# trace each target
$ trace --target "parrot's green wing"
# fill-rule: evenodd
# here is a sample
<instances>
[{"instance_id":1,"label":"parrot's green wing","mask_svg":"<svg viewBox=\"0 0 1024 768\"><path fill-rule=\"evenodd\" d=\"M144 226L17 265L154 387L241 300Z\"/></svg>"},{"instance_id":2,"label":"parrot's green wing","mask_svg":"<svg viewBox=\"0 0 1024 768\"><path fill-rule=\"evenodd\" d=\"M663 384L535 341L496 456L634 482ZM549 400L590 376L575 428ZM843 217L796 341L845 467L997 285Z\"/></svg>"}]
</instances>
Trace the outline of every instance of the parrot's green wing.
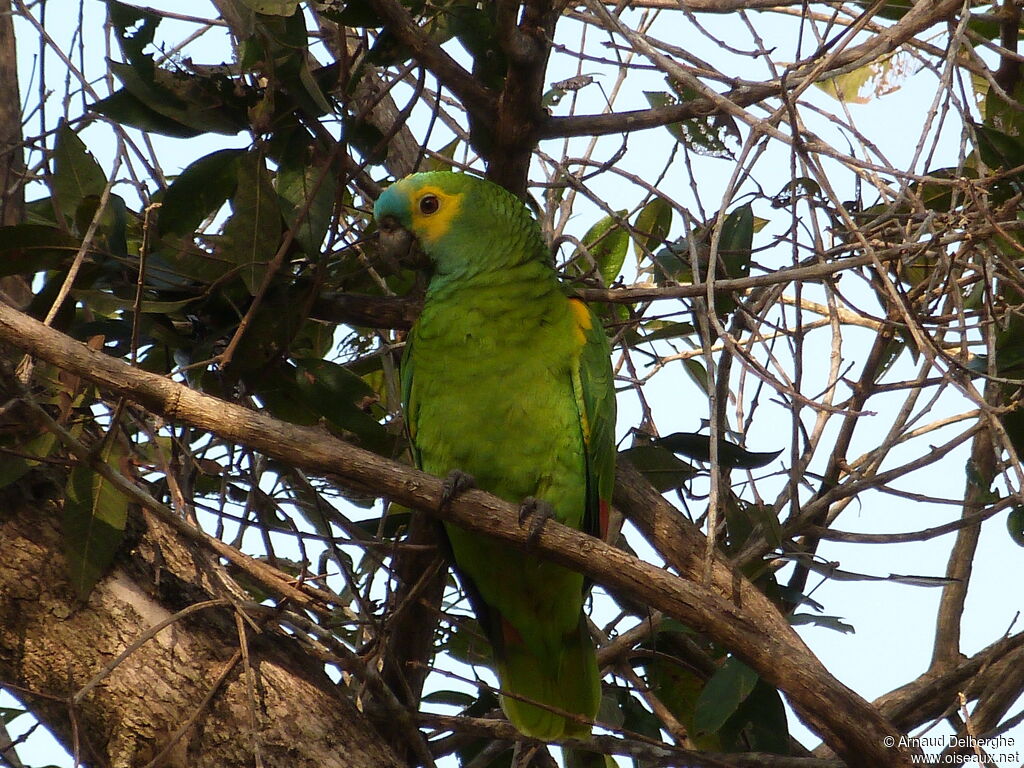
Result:
<instances>
[{"instance_id":1,"label":"parrot's green wing","mask_svg":"<svg viewBox=\"0 0 1024 768\"><path fill-rule=\"evenodd\" d=\"M578 299L570 299L580 336L580 349L574 372L573 386L582 425L586 455L587 483L587 504L583 530L596 537L603 538L607 535L608 517L614 485L615 457L615 442L614 435L616 406L610 361L610 347L601 323L585 303Z\"/></svg>"},{"instance_id":2,"label":"parrot's green wing","mask_svg":"<svg viewBox=\"0 0 1024 768\"><path fill-rule=\"evenodd\" d=\"M421 459L416 443L416 420L418 412L417 404L413 400L413 376L414 370L413 359L413 334L409 333L406 338L400 371L401 389L401 397L406 431L409 438L409 446L414 465L418 468L422 466Z\"/></svg>"}]
</instances>

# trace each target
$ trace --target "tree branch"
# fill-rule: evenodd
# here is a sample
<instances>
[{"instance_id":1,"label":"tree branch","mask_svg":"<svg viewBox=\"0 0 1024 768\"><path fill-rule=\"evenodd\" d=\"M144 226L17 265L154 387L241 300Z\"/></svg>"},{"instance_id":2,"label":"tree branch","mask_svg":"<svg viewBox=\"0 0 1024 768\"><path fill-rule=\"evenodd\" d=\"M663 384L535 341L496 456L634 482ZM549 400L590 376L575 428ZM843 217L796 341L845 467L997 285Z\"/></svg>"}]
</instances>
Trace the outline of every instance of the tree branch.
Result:
<instances>
[{"instance_id":1,"label":"tree branch","mask_svg":"<svg viewBox=\"0 0 1024 768\"><path fill-rule=\"evenodd\" d=\"M922 31L952 16L962 5L961 0L940 0L934 3L918 2L896 23L861 43L836 54L827 69L817 71L816 64L822 52L817 52L801 65L796 65L786 77L769 81L759 85L736 88L721 96L696 99L679 105L644 110L596 115L551 116L539 129L539 138L546 139L586 135L603 135L623 133L666 125L690 118L726 111L722 106L727 103L736 108L743 108L782 94L784 90L799 90L813 82L822 81L872 61L891 52ZM728 10L728 3L710 0L711 10ZM828 152L829 148L820 142L814 142L813 151ZM669 58L670 68L677 67Z\"/></svg>"},{"instance_id":2,"label":"tree branch","mask_svg":"<svg viewBox=\"0 0 1024 768\"><path fill-rule=\"evenodd\" d=\"M498 103L497 118L494 123L494 150L489 153L488 178L520 196L525 195L529 168L536 142L537 128L548 118L541 104L550 52L556 24L560 16L560 10L547 0L534 0L523 7L521 23L515 24L519 2L502 2L498 4L499 20L499 38L509 64Z\"/></svg>"},{"instance_id":3,"label":"tree branch","mask_svg":"<svg viewBox=\"0 0 1024 768\"><path fill-rule=\"evenodd\" d=\"M211 768L252 768L254 750L266 768L321 766L325 768L400 768L389 746L300 643L254 613L249 616L248 659L252 677L239 668L237 652L240 641L230 605L239 604L241 592L225 592L224 584L233 584L214 555L194 546L152 514L132 515L129 546L123 547L111 572L99 582L84 606L68 585L58 502L46 497L58 492L64 483L38 470L33 482L5 487L0 505L0 539L5 543L0 564L0 685L17 694L75 756L89 765L140 766L156 755L170 750L171 764Z\"/></svg>"},{"instance_id":4,"label":"tree branch","mask_svg":"<svg viewBox=\"0 0 1024 768\"><path fill-rule=\"evenodd\" d=\"M900 734L866 702L831 676L768 600L720 556L715 557L709 585L687 581L573 529L549 521L535 541L531 541L529 524L520 523L517 507L481 491L469 491L441 510L442 480L351 446L316 428L299 427L206 395L91 349L13 309L0 305L0 340L91 381L170 420L198 426L282 461L333 477L352 489L380 494L478 533L490 535L520 549L531 549L546 558L579 571L614 590L619 590L701 631L739 656L767 681L785 691L799 714L854 768L911 765L905 750L885 748L883 738ZM692 576L704 553L703 537L628 467L621 468L617 502L635 516L646 533L680 573Z\"/></svg>"},{"instance_id":5,"label":"tree branch","mask_svg":"<svg viewBox=\"0 0 1024 768\"><path fill-rule=\"evenodd\" d=\"M947 563L946 576L950 581L943 589L937 616L932 660L929 669L937 673L955 665L961 656L960 643L964 609L981 528L981 520L973 525L959 529ZM993 442L992 430L986 427L978 431L973 438L967 471L962 516L968 517L977 509L991 502L990 488L998 473L998 459ZM986 405L993 407L1000 405L1002 388L997 382L989 381L985 385L984 398ZM979 423L987 425L988 414L981 414Z\"/></svg>"},{"instance_id":6,"label":"tree branch","mask_svg":"<svg viewBox=\"0 0 1024 768\"><path fill-rule=\"evenodd\" d=\"M460 101L475 118L485 124L491 124L496 107L496 98L439 46L425 35L414 19L397 0L370 0L375 12L385 20L388 30L403 44L410 49L413 57L433 73Z\"/></svg>"},{"instance_id":7,"label":"tree branch","mask_svg":"<svg viewBox=\"0 0 1024 768\"><path fill-rule=\"evenodd\" d=\"M319 320L380 328L409 329L419 315L423 302L406 296L400 297L374 296L329 291L317 298L311 310L311 316ZM712 287L716 293L726 294L764 286L785 284L790 282L825 280L838 273L875 262L876 258L870 255L843 258L825 263L816 263L743 278L715 280ZM573 293L586 301L619 304L629 304L641 301L666 300L706 296L708 289L707 282L692 284L663 286L639 285L607 289L576 286ZM895 248L891 254L883 254L877 257L882 263L901 258L900 253Z\"/></svg>"}]
</instances>

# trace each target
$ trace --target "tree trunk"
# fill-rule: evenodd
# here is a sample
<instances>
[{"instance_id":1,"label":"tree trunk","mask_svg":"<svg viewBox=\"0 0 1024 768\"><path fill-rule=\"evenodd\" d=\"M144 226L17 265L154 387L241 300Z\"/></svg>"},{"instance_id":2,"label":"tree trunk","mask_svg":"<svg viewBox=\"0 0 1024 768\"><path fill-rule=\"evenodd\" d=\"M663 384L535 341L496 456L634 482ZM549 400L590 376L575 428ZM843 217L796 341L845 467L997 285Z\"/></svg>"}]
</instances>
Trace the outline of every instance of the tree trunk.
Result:
<instances>
[{"instance_id":1,"label":"tree trunk","mask_svg":"<svg viewBox=\"0 0 1024 768\"><path fill-rule=\"evenodd\" d=\"M56 488L61 488L38 469L0 495L0 683L24 701L70 751L86 765L123 767L151 765L180 766L336 766L377 768L401 764L344 690L330 680L319 663L291 637L269 628L259 630L259 620L237 619L232 606L245 598L214 557L187 544L150 515L136 511L115 568L99 583L84 605L76 598L66 578ZM156 633L150 630L182 610L211 599L217 602L178 618ZM148 633L152 635L113 668L108 669L131 644Z\"/></svg>"}]
</instances>

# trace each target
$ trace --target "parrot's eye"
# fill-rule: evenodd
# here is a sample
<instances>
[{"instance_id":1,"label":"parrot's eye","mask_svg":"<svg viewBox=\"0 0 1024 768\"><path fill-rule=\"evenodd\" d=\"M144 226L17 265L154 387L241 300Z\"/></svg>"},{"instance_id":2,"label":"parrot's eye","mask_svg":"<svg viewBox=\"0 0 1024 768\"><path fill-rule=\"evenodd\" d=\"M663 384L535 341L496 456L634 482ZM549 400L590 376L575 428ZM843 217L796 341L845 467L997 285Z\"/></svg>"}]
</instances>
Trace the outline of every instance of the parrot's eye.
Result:
<instances>
[{"instance_id":1,"label":"parrot's eye","mask_svg":"<svg viewBox=\"0 0 1024 768\"><path fill-rule=\"evenodd\" d=\"M440 206L440 202L437 196L432 194L427 194L419 202L419 206L420 212L424 215L431 215L437 212Z\"/></svg>"}]
</instances>

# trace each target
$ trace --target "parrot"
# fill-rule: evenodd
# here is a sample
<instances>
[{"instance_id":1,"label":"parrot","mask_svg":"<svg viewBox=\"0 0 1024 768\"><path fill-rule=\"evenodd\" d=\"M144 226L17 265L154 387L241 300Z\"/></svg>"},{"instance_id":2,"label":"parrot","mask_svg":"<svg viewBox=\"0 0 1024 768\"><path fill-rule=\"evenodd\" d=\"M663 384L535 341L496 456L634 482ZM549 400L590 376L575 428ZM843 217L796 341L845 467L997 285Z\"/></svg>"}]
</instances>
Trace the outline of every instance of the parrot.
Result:
<instances>
[{"instance_id":1,"label":"parrot","mask_svg":"<svg viewBox=\"0 0 1024 768\"><path fill-rule=\"evenodd\" d=\"M404 416L414 462L423 470L440 477L467 476L476 487L521 506L521 513L539 515L599 537L606 529L614 479L616 406L609 343L598 317L558 279L536 218L519 198L498 185L466 173L437 171L412 174L390 185L378 198L373 209L382 240L416 241L430 268L422 312L407 336L400 371ZM581 574L452 524L444 526L456 574L492 647L504 713L522 735L546 741L589 736L601 699L600 673L583 606L590 586Z\"/></svg>"}]
</instances>

